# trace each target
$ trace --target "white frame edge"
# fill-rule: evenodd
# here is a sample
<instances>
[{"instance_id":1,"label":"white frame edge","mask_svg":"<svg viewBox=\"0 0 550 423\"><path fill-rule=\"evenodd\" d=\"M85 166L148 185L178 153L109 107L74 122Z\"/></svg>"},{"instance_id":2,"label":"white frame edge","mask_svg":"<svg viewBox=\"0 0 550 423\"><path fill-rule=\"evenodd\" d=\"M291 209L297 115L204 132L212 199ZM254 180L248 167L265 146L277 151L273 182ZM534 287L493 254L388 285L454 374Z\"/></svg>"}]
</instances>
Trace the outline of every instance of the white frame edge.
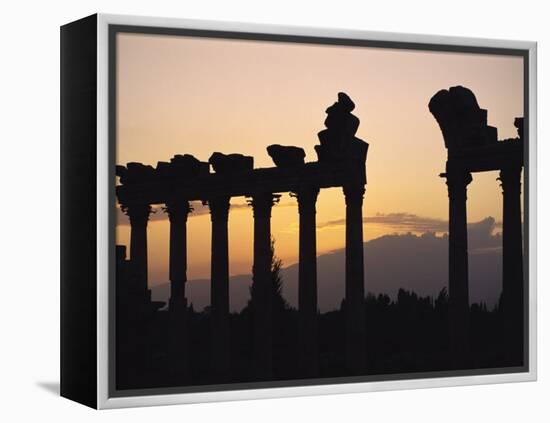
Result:
<instances>
[{"instance_id":1,"label":"white frame edge","mask_svg":"<svg viewBox=\"0 0 550 423\"><path fill-rule=\"evenodd\" d=\"M355 393L404 389L412 389L515 382L533 381L537 380L537 304L536 300L537 242L537 164L536 157L537 135L537 61L537 42L412 34L407 34L324 28L271 25L232 22L193 20L137 16L98 14L97 52L97 249L97 405L99 409L222 401L274 398L329 394ZM173 394L165 394L109 398L108 393L109 389L108 360L108 308L109 250L108 223L109 209L108 186L109 182L108 155L108 28L110 24L261 33L267 34L326 37L415 43L497 48L522 49L529 51L529 182L530 186L529 211L529 372L502 374L465 376L321 385Z\"/></svg>"}]
</instances>

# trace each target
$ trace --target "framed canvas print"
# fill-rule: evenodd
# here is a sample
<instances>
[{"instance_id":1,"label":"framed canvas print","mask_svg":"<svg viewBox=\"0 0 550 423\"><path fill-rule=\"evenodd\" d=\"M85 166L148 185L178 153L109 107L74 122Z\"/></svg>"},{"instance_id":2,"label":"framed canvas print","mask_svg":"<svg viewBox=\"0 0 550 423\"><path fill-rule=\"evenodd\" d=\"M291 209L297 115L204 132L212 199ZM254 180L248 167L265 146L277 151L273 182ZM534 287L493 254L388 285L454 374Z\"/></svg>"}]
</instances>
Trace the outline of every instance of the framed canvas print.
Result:
<instances>
[{"instance_id":1,"label":"framed canvas print","mask_svg":"<svg viewBox=\"0 0 550 423\"><path fill-rule=\"evenodd\" d=\"M107 15L97 14L61 27L61 266L61 395L92 407L102 408L535 380L536 376L536 248L536 43Z\"/></svg>"}]
</instances>

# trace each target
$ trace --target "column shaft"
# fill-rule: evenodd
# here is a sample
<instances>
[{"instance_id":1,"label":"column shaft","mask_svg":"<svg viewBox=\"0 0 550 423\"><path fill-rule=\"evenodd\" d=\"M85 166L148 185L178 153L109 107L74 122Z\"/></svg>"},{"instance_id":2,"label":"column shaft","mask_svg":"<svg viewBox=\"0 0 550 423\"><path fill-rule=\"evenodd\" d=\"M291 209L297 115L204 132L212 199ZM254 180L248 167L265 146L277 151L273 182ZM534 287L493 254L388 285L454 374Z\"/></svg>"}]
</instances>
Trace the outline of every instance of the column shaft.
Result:
<instances>
[{"instance_id":1,"label":"column shaft","mask_svg":"<svg viewBox=\"0 0 550 423\"><path fill-rule=\"evenodd\" d=\"M348 371L354 373L361 372L365 369L366 353L364 295L364 274L362 205L365 189L363 185L344 186L344 191L346 203L346 261L345 278L346 282L345 291L345 308L346 362Z\"/></svg>"},{"instance_id":2,"label":"column shaft","mask_svg":"<svg viewBox=\"0 0 550 423\"><path fill-rule=\"evenodd\" d=\"M175 383L182 384L189 382L189 352L187 310L187 301L185 295L185 286L187 279L187 218L191 209L188 201L179 200L167 202L165 209L169 217L170 226L169 255L169 275L171 292L169 302L170 336L167 341L170 345L171 359L173 363L170 373Z\"/></svg>"},{"instance_id":3,"label":"column shaft","mask_svg":"<svg viewBox=\"0 0 550 423\"><path fill-rule=\"evenodd\" d=\"M230 197L224 196L211 199L208 202L211 214L212 230L212 240L211 247L212 251L211 264L211 317L212 321L211 344L211 360L213 375L216 382L227 381L230 374L230 337L229 314L229 270L228 247L228 215L230 204Z\"/></svg>"},{"instance_id":4,"label":"column shaft","mask_svg":"<svg viewBox=\"0 0 550 423\"><path fill-rule=\"evenodd\" d=\"M316 202L319 189L308 187L296 191L299 207L299 279L298 296L300 324L299 349L300 369L303 377L314 377L318 375L319 369L317 310L317 278L316 255Z\"/></svg>"},{"instance_id":5,"label":"column shaft","mask_svg":"<svg viewBox=\"0 0 550 423\"><path fill-rule=\"evenodd\" d=\"M272 346L273 342L272 327L273 287L271 269L272 260L270 220L274 197L272 193L263 193L254 195L251 202L254 214L254 247L252 301L253 309L253 369L256 379L269 379L272 375Z\"/></svg>"},{"instance_id":6,"label":"column shaft","mask_svg":"<svg viewBox=\"0 0 550 423\"><path fill-rule=\"evenodd\" d=\"M166 205L166 211L169 215L170 227L169 273L169 277L171 284L171 292L169 304L170 311L174 311L186 308L187 304L185 296L185 284L187 280L187 222L188 214L191 210L188 201L182 201L178 202L171 202Z\"/></svg>"},{"instance_id":7,"label":"column shaft","mask_svg":"<svg viewBox=\"0 0 550 423\"><path fill-rule=\"evenodd\" d=\"M501 305L506 327L505 333L510 342L508 350L515 365L520 365L523 353L523 313L524 303L523 252L521 213L521 165L500 170L500 179L502 183L503 199L503 281Z\"/></svg>"},{"instance_id":8,"label":"column shaft","mask_svg":"<svg viewBox=\"0 0 550 423\"><path fill-rule=\"evenodd\" d=\"M133 205L125 207L126 213L129 217L131 227L130 242L130 257L131 263L138 285L136 288L140 296L143 295L144 302L150 301L150 292L148 288L148 269L147 246L147 225L149 216L152 208L148 205Z\"/></svg>"},{"instance_id":9,"label":"column shaft","mask_svg":"<svg viewBox=\"0 0 550 423\"><path fill-rule=\"evenodd\" d=\"M468 263L467 216L466 202L467 198L467 186L472 180L470 173L463 171L454 171L446 173L449 199L449 313L450 335L450 349L454 365L459 366L466 362L469 351L469 296Z\"/></svg>"}]
</instances>

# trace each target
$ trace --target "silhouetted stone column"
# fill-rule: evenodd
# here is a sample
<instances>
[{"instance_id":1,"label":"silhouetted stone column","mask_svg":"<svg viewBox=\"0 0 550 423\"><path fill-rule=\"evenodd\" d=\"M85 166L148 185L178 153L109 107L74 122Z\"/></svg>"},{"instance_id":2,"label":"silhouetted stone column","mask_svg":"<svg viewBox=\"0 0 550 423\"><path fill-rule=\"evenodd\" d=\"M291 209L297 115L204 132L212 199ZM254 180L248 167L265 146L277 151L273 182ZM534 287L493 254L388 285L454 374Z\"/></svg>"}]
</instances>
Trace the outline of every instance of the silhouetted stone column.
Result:
<instances>
[{"instance_id":1,"label":"silhouetted stone column","mask_svg":"<svg viewBox=\"0 0 550 423\"><path fill-rule=\"evenodd\" d=\"M346 204L346 262L345 277L346 281L345 294L345 307L346 363L348 371L353 373L361 372L365 369L366 353L364 295L364 270L363 247L363 230L362 207L365 190L364 185L344 185L344 192Z\"/></svg>"},{"instance_id":2,"label":"silhouetted stone column","mask_svg":"<svg viewBox=\"0 0 550 423\"><path fill-rule=\"evenodd\" d=\"M510 344L510 351L512 359L519 365L522 357L523 345L523 254L521 211L521 166L514 166L500 170L500 179L502 183L503 197L503 282L501 305L506 325L506 331Z\"/></svg>"},{"instance_id":3,"label":"silhouetted stone column","mask_svg":"<svg viewBox=\"0 0 550 423\"><path fill-rule=\"evenodd\" d=\"M316 256L316 201L319 192L319 188L308 187L297 190L296 195L299 207L299 280L298 295L300 326L299 343L300 370L303 377L314 377L318 375L319 369L319 364L317 316L317 279Z\"/></svg>"},{"instance_id":4,"label":"silhouetted stone column","mask_svg":"<svg viewBox=\"0 0 550 423\"><path fill-rule=\"evenodd\" d=\"M169 272L169 277L171 284L171 293L169 303L170 312L174 311L185 310L187 306L187 301L185 295L185 284L187 280L187 221L188 215L191 209L188 201L174 201L166 204L165 210L169 216L170 228Z\"/></svg>"},{"instance_id":5,"label":"silhouetted stone column","mask_svg":"<svg viewBox=\"0 0 550 423\"><path fill-rule=\"evenodd\" d=\"M448 171L444 175L448 187L449 205L449 307L450 341L450 347L454 365L461 366L467 359L469 352L469 295L468 262L467 219L467 186L472 180L471 173L461 170Z\"/></svg>"},{"instance_id":6,"label":"silhouetted stone column","mask_svg":"<svg viewBox=\"0 0 550 423\"><path fill-rule=\"evenodd\" d=\"M175 383L183 383L189 380L189 350L187 318L187 301L185 295L185 286L187 279L187 219L191 208L188 201L180 200L178 201L171 201L166 204L165 210L169 217L170 229L169 274L171 292L169 301L170 335L168 341L171 345L170 351L173 355L172 359L173 365L170 371Z\"/></svg>"},{"instance_id":7,"label":"silhouetted stone column","mask_svg":"<svg viewBox=\"0 0 550 423\"><path fill-rule=\"evenodd\" d=\"M228 249L228 217L230 202L230 196L222 196L208 200L211 215L212 229L212 239L211 246L212 250L211 265L211 322L212 326L211 345L211 363L213 375L216 381L225 381L229 378L230 370L230 338L229 315L229 272Z\"/></svg>"},{"instance_id":8,"label":"silhouetted stone column","mask_svg":"<svg viewBox=\"0 0 550 423\"><path fill-rule=\"evenodd\" d=\"M251 204L253 208L254 220L254 247L252 301L253 307L253 366L255 378L266 379L271 377L272 373L272 311L273 293L271 267L272 262L271 243L271 231L270 226L272 205L280 198L270 193L260 193L252 196Z\"/></svg>"},{"instance_id":9,"label":"silhouetted stone column","mask_svg":"<svg viewBox=\"0 0 550 423\"><path fill-rule=\"evenodd\" d=\"M300 214L298 279L298 308L300 321L299 346L300 371L303 377L316 377L319 372L319 350L317 338L317 243L315 219L315 205L319 192L319 188L305 187L296 191L296 197L298 201L298 210Z\"/></svg>"},{"instance_id":10,"label":"silhouetted stone column","mask_svg":"<svg viewBox=\"0 0 550 423\"><path fill-rule=\"evenodd\" d=\"M129 218L131 227L130 242L130 258L131 264L139 284L138 290L143 292L143 297L145 302L150 301L150 291L148 288L148 269L147 246L147 227L149 216L152 210L149 205L130 205L125 207L125 212Z\"/></svg>"}]
</instances>

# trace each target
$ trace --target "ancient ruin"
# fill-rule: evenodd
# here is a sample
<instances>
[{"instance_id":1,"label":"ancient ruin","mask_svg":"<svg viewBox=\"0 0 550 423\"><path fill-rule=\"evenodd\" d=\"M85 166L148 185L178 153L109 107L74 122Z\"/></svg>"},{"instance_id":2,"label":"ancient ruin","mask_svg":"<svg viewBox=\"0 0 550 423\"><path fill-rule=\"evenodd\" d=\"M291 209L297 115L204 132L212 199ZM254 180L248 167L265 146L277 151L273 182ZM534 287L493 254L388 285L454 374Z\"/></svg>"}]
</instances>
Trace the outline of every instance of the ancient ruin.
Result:
<instances>
[{"instance_id":1,"label":"ancient ruin","mask_svg":"<svg viewBox=\"0 0 550 423\"><path fill-rule=\"evenodd\" d=\"M359 119L352 114L355 104L345 93L339 93L337 101L326 109L325 129L318 133L317 161L306 161L305 151L300 147L275 144L266 148L275 166L267 168L254 168L254 157L214 152L205 163L188 154L178 155L153 167L139 163L129 163L116 169L120 184L116 188L116 195L122 211L128 215L130 224L130 260L126 258L126 247L117 247L117 322L130 341L120 343L123 357L132 357L135 349L143 348L140 365L148 367L156 342L168 343L170 371L159 380L173 384L235 381L235 372L244 372L249 380L260 381L282 376L273 365L282 362L274 352L275 329L279 321L273 293L271 215L283 194L297 199L299 219L298 308L293 321L296 328L292 351L284 363L294 360L292 377L314 378L332 371L320 357L322 338L318 328L323 324L318 312L316 206L320 189L342 187L346 206L345 257L345 296L336 330L343 338L333 337L344 348L332 362L344 375L358 375L384 368L384 357L366 358L371 331L367 332L367 306L363 254L363 202L367 180L366 171L367 143L356 137ZM449 226L448 311L437 318L445 328L439 340L443 339L449 368L472 368L471 345L480 346L471 342L474 320L469 301L467 218L467 188L474 172L499 171L503 195L503 278L496 330L502 332L493 339L504 339L501 363L522 363L524 292L521 201L521 174L523 166L524 136L523 117L515 120L518 138L498 140L497 130L487 124L487 110L481 109L472 90L459 86L438 92L429 102L429 109L439 124L448 154L445 174L449 199ZM230 312L228 221L232 197L246 197L253 216L253 281L247 327L250 332L234 332ZM205 327L191 319L186 296L187 268L187 220L192 210L191 204L198 201L209 207L211 223L211 252L210 305ZM152 301L147 278L147 225L154 207L160 204L170 223L169 256L170 295L167 313L156 313L156 324L150 324L151 317L163 304ZM201 351L195 351L188 327L199 328L195 333L208 334ZM133 384L132 363L119 367L126 384ZM210 373L206 378L189 368L190 357ZM247 344L245 352L232 350L232 335ZM414 366L414 361L403 360L399 365ZM155 381L155 369L151 368L148 378ZM441 363L433 363L436 369L448 368ZM159 327L169 331L159 335Z\"/></svg>"},{"instance_id":2,"label":"ancient ruin","mask_svg":"<svg viewBox=\"0 0 550 423\"><path fill-rule=\"evenodd\" d=\"M170 313L182 321L180 337L185 340L185 312L187 305L185 290L187 262L186 224L191 201L200 201L209 206L212 225L211 280L211 305L212 327L211 368L218 381L228 380L230 370L228 348L230 341L229 318L228 220L231 197L246 197L251 205L254 219L253 281L257 289L252 299L254 309L253 350L253 368L257 379L268 379L272 373L272 308L270 291L271 275L271 212L282 194L290 193L297 198L299 214L299 272L300 360L304 377L315 377L319 370L317 326L316 227L316 202L319 191L324 188L342 187L346 203L346 233L345 312L346 366L351 373L360 373L365 365L364 285L362 208L366 182L367 143L355 137L360 120L351 113L356 106L346 94L339 93L337 102L327 109L326 128L318 134L320 145L316 146L318 161L306 162L304 150L293 146L270 145L267 150L276 167L253 169L253 158L239 154L213 153L208 162L202 162L190 155L176 155L168 162L159 162L155 168L138 163L130 163L115 170L121 181L116 188L117 199L131 224L130 259L134 269L136 285L144 304L151 303L147 280L147 225L152 205L163 205L170 222L170 269L171 293L169 304Z\"/></svg>"},{"instance_id":3,"label":"ancient ruin","mask_svg":"<svg viewBox=\"0 0 550 423\"><path fill-rule=\"evenodd\" d=\"M473 92L467 88L459 86L437 92L429 102L429 109L440 126L448 153L445 172L439 176L446 178L449 198L449 281L451 350L459 362L468 356L469 334L469 301L467 223L466 205L468 184L473 181L471 173L499 170L503 196L503 256L501 308L505 318L510 344L510 355L521 358L523 341L523 314L524 306L522 221L521 212L521 175L523 164L524 138L523 118L516 118L514 123L518 131L518 137L499 141L497 135L497 129L487 124L487 110L480 108Z\"/></svg>"}]
</instances>

